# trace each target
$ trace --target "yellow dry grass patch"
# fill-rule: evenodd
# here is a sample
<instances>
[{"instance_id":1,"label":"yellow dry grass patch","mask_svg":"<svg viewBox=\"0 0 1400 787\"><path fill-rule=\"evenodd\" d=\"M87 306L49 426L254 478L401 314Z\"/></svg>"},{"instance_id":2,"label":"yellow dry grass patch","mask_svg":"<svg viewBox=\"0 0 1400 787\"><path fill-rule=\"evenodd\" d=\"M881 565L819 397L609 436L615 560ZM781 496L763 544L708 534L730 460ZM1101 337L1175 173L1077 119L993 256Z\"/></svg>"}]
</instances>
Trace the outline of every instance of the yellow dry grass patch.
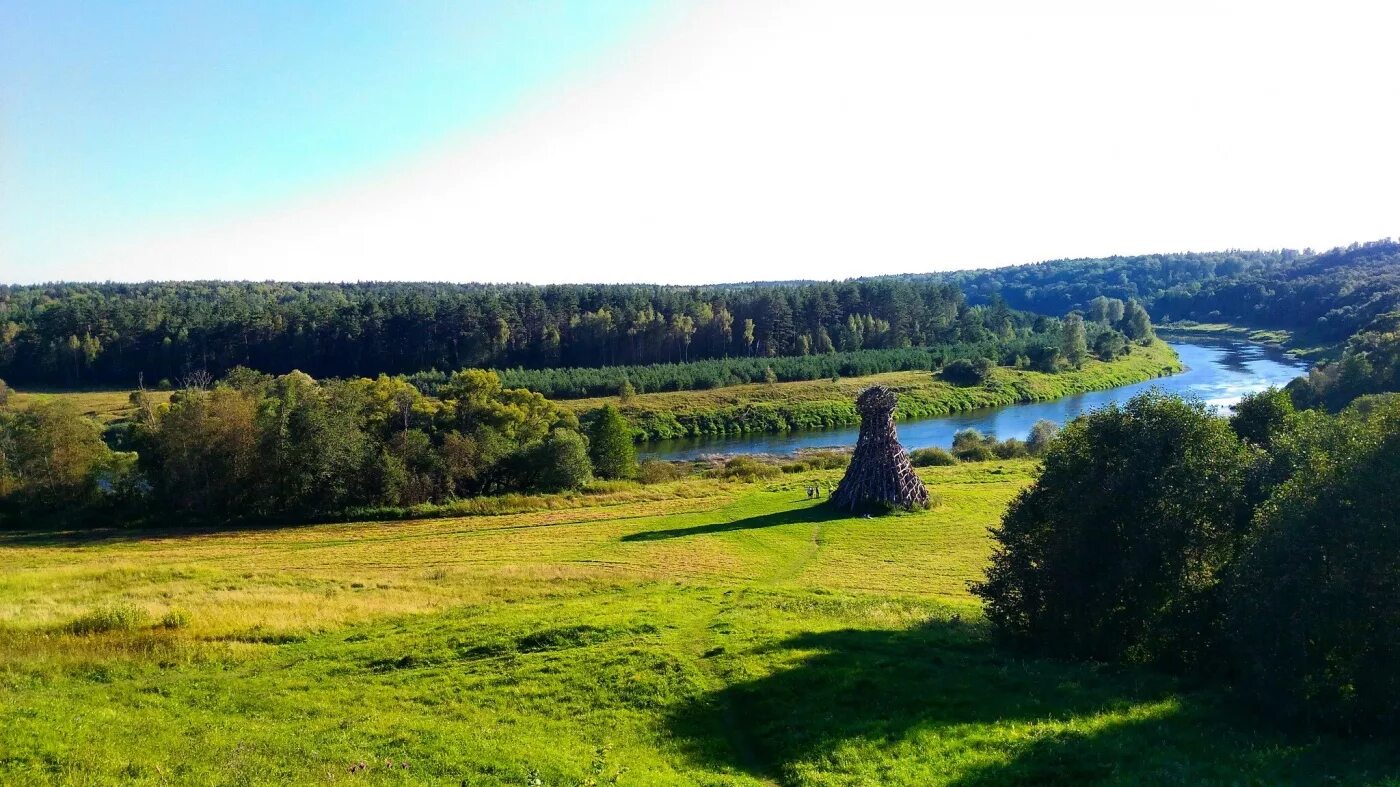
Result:
<instances>
[{"instance_id":1,"label":"yellow dry grass patch","mask_svg":"<svg viewBox=\"0 0 1400 787\"><path fill-rule=\"evenodd\" d=\"M81 413L105 423L130 417L136 411L130 402L130 390L95 390L93 391L15 391L10 402L12 407L23 408L34 403L57 399L67 400L75 405ZM164 403L169 401L172 392L147 391L156 403Z\"/></svg>"}]
</instances>

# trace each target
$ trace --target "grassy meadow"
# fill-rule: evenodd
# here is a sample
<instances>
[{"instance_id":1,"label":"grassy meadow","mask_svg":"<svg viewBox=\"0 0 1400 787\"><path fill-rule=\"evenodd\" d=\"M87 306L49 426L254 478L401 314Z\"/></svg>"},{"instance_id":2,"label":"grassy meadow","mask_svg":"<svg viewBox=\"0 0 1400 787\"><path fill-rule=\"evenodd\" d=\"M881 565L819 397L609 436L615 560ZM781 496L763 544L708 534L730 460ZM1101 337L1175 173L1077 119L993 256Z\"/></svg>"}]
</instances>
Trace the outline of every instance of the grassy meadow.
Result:
<instances>
[{"instance_id":1,"label":"grassy meadow","mask_svg":"<svg viewBox=\"0 0 1400 787\"><path fill-rule=\"evenodd\" d=\"M1233 708L1229 696L1138 670L1020 658L990 643L966 583L979 577L990 547L986 529L1035 472L1031 461L1006 461L921 470L943 502L933 511L878 518L846 518L805 497L804 486L837 477L827 470L757 484L698 479L610 492L605 503L463 518L200 532L10 533L0 539L0 783L641 785L902 784L1400 784L1400 756L1380 745L1271 731Z\"/></svg>"},{"instance_id":2,"label":"grassy meadow","mask_svg":"<svg viewBox=\"0 0 1400 787\"><path fill-rule=\"evenodd\" d=\"M859 377L766 384L745 384L712 389L637 394L624 401L615 396L558 401L561 406L581 414L612 403L649 439L834 427L859 423L853 402L858 392L871 385L882 384L899 392L898 416L902 418L930 417L987 407L1055 399L1077 393L1112 388L1182 371L1181 363L1168 344L1159 340L1148 346L1132 346L1130 354L1110 362L1089 359L1082 368L1053 374L998 366L984 384L963 387L943 381L937 374L924 371L893 372Z\"/></svg>"},{"instance_id":3,"label":"grassy meadow","mask_svg":"<svg viewBox=\"0 0 1400 787\"><path fill-rule=\"evenodd\" d=\"M31 391L27 390L13 392L9 405L18 409L50 399L62 398L72 403L79 412L104 424L127 419L135 414L136 408L130 403L130 390L75 390ZM151 390L147 392L156 403L163 403L169 400L172 392Z\"/></svg>"}]
</instances>

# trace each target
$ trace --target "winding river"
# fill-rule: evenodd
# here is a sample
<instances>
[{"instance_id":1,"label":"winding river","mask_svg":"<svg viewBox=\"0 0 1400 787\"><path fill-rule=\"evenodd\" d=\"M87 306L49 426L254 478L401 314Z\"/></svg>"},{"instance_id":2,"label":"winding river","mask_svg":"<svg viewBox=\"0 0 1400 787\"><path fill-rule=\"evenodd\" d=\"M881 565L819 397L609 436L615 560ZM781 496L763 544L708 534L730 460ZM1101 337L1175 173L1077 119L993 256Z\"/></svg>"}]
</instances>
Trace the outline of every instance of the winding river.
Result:
<instances>
[{"instance_id":1,"label":"winding river","mask_svg":"<svg viewBox=\"0 0 1400 787\"><path fill-rule=\"evenodd\" d=\"M1245 341L1193 337L1168 340L1187 368L1183 373L1135 384L1069 396L1056 400L973 410L947 416L901 421L898 426L900 438L907 450L933 446L949 447L956 431L971 428L1003 438L1025 438L1034 422L1045 418L1062 424L1083 412L1115 402L1120 402L1154 386L1168 393L1197 398L1222 411L1246 395L1273 386L1281 386L1307 370L1307 363L1291 358L1277 349ZM853 445L859 432L855 426L825 430L658 441L641 446L640 454L646 458L689 459L708 454L763 453L786 454L799 449Z\"/></svg>"}]
</instances>

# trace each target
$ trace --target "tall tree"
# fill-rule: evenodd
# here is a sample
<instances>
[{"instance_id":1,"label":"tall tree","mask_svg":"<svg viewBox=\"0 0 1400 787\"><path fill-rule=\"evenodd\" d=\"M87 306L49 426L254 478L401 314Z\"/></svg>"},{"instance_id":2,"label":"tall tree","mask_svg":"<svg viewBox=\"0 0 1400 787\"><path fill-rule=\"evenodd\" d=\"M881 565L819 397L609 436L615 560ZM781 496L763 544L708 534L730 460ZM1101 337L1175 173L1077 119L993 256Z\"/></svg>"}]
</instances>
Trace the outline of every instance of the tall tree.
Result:
<instances>
[{"instance_id":1,"label":"tall tree","mask_svg":"<svg viewBox=\"0 0 1400 787\"><path fill-rule=\"evenodd\" d=\"M597 413L589 427L589 453L594 471L601 477L609 479L628 478L635 476L638 465L631 427L626 420L616 408L608 403Z\"/></svg>"},{"instance_id":2,"label":"tall tree","mask_svg":"<svg viewBox=\"0 0 1400 787\"><path fill-rule=\"evenodd\" d=\"M1072 312L1063 321L1061 345L1061 354L1072 368L1080 368L1088 356L1088 345L1083 317L1076 312Z\"/></svg>"}]
</instances>

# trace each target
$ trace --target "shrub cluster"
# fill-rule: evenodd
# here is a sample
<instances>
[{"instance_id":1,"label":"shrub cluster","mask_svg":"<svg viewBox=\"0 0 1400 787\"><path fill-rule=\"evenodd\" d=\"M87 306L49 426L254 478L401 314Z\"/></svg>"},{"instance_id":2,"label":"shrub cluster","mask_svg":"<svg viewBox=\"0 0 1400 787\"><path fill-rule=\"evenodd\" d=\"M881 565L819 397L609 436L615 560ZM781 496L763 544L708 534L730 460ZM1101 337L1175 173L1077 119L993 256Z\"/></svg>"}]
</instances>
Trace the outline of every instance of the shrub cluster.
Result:
<instances>
[{"instance_id":1,"label":"shrub cluster","mask_svg":"<svg viewBox=\"0 0 1400 787\"><path fill-rule=\"evenodd\" d=\"M997 631L1016 644L1054 656L1140 663L1233 681L1248 698L1277 716L1343 729L1400 730L1400 528L1396 528L1394 490L1400 487L1400 400L1365 401L1337 416L1295 412L1287 395L1273 390L1245 400L1227 424L1202 404L1152 392L1072 421L1050 445L1041 477L1014 501L994 534L997 546L985 580L974 587Z\"/></svg>"},{"instance_id":2,"label":"shrub cluster","mask_svg":"<svg viewBox=\"0 0 1400 787\"><path fill-rule=\"evenodd\" d=\"M136 416L107 433L63 399L41 401L21 411L0 408L0 513L23 518L65 512L133 514L152 509L207 518L317 516L370 508L412 508L489 494L577 489L599 478L629 478L637 472L632 428L614 408L602 408L586 425L536 392L503 387L494 372L460 371L430 397L400 378L317 381L299 371L276 377L239 369L215 386L196 378L161 405L141 391L131 394Z\"/></svg>"},{"instance_id":3,"label":"shrub cluster","mask_svg":"<svg viewBox=\"0 0 1400 787\"><path fill-rule=\"evenodd\" d=\"M939 447L928 447L914 450L910 452L911 463L916 467L948 466L957 464L959 460L949 450Z\"/></svg>"}]
</instances>

